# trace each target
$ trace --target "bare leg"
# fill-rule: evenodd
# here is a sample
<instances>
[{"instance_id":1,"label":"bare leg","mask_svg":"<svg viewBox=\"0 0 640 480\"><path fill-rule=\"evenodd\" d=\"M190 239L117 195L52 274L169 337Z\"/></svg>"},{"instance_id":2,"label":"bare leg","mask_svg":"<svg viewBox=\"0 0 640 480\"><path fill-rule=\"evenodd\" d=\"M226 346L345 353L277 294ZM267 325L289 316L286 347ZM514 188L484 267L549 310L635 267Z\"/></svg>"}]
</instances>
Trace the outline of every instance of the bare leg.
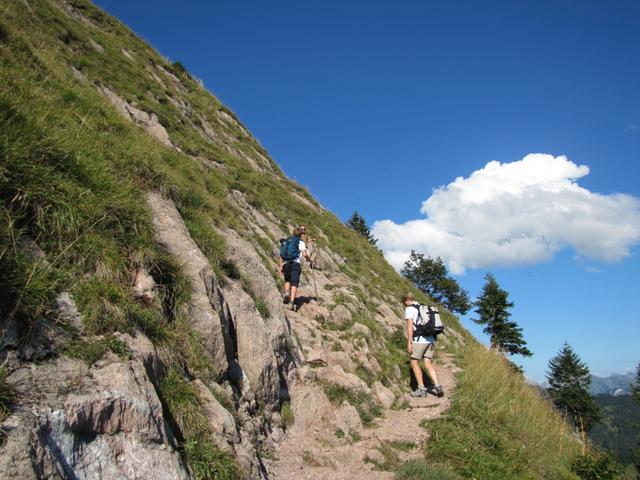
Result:
<instances>
[{"instance_id":1,"label":"bare leg","mask_svg":"<svg viewBox=\"0 0 640 480\"><path fill-rule=\"evenodd\" d=\"M420 388L424 388L424 382L423 373L420 366L419 361L415 359L410 359L410 365L418 383L418 387Z\"/></svg>"},{"instance_id":2,"label":"bare leg","mask_svg":"<svg viewBox=\"0 0 640 480\"><path fill-rule=\"evenodd\" d=\"M435 385L439 385L439 383L435 369L432 362L429 359L425 358L424 360L424 364L429 376L434 384Z\"/></svg>"},{"instance_id":3,"label":"bare leg","mask_svg":"<svg viewBox=\"0 0 640 480\"><path fill-rule=\"evenodd\" d=\"M297 287L293 286L291 286L291 302L294 306L297 292Z\"/></svg>"},{"instance_id":4,"label":"bare leg","mask_svg":"<svg viewBox=\"0 0 640 480\"><path fill-rule=\"evenodd\" d=\"M284 293L287 294L289 293L291 286L290 287L290 282L285 282L284 289Z\"/></svg>"}]
</instances>

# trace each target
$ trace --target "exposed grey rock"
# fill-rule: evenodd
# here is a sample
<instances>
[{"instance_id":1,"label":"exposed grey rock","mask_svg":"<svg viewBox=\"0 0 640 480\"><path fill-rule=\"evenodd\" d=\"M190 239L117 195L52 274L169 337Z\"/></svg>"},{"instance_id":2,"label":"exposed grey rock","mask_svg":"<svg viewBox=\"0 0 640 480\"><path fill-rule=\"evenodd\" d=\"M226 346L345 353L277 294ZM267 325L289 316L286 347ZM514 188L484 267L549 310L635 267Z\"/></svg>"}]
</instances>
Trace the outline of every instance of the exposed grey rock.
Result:
<instances>
[{"instance_id":1,"label":"exposed grey rock","mask_svg":"<svg viewBox=\"0 0 640 480\"><path fill-rule=\"evenodd\" d=\"M230 334L229 318L223 313L224 303L216 277L207 259L194 242L173 202L163 198L159 194L151 192L146 197L151 210L156 239L178 262L185 276L189 279L192 288L189 309L190 321L194 328L201 336L204 346L211 356L214 368L220 375L228 369L228 359L233 359L235 355Z\"/></svg>"},{"instance_id":2,"label":"exposed grey rock","mask_svg":"<svg viewBox=\"0 0 640 480\"><path fill-rule=\"evenodd\" d=\"M315 366L324 366L328 364L327 355L324 347L320 342L312 348L307 351L305 355L306 361L309 364Z\"/></svg>"},{"instance_id":3,"label":"exposed grey rock","mask_svg":"<svg viewBox=\"0 0 640 480\"><path fill-rule=\"evenodd\" d=\"M349 434L362 431L363 426L357 410L356 408L345 401L335 412L334 421L333 421L336 428L342 430L344 433Z\"/></svg>"},{"instance_id":4,"label":"exposed grey rock","mask_svg":"<svg viewBox=\"0 0 640 480\"><path fill-rule=\"evenodd\" d=\"M348 308L343 305L337 305L331 312L331 322L339 326L343 326L347 324L351 321L352 315Z\"/></svg>"},{"instance_id":5,"label":"exposed grey rock","mask_svg":"<svg viewBox=\"0 0 640 480\"><path fill-rule=\"evenodd\" d=\"M291 407L295 420L294 424L290 427L289 431L294 432L304 432L313 425L316 425L329 417L332 410L331 404L322 390L316 386L297 384L290 389L291 399Z\"/></svg>"},{"instance_id":6,"label":"exposed grey rock","mask_svg":"<svg viewBox=\"0 0 640 480\"><path fill-rule=\"evenodd\" d=\"M30 408L20 408L0 426L7 434L6 441L0 447L0 471L4 478L37 479L71 479L86 480L98 478L109 480L138 479L189 479L188 472L175 448L173 437L164 420L161 404L139 361L111 363L88 371L83 362L62 358L51 362L34 365L14 371L8 380L13 384L18 396L31 404Z\"/></svg>"},{"instance_id":7,"label":"exposed grey rock","mask_svg":"<svg viewBox=\"0 0 640 480\"><path fill-rule=\"evenodd\" d=\"M271 328L279 328L278 320L265 321L257 310L253 300L243 289L239 282L229 282L222 289L223 295L226 301L225 308L225 317L232 319L236 334L237 344L237 360L245 375L242 388L245 395L250 389L263 401L270 406L275 405L278 400L280 379L277 359L274 351L280 348L284 349L284 338L282 347L274 346Z\"/></svg>"},{"instance_id":8,"label":"exposed grey rock","mask_svg":"<svg viewBox=\"0 0 640 480\"><path fill-rule=\"evenodd\" d=\"M101 53L104 52L104 48L94 40L91 37L89 40L90 45L97 51Z\"/></svg>"},{"instance_id":9,"label":"exposed grey rock","mask_svg":"<svg viewBox=\"0 0 640 480\"><path fill-rule=\"evenodd\" d=\"M372 337L371 330L366 326L360 323L356 322L352 327L351 330L351 334L356 335L361 335L365 337L365 339L369 339Z\"/></svg>"},{"instance_id":10,"label":"exposed grey rock","mask_svg":"<svg viewBox=\"0 0 640 480\"><path fill-rule=\"evenodd\" d=\"M66 324L74 328L78 332L82 332L83 326L82 315L78 309L76 304L69 292L63 292L58 295L55 304L55 309L60 320Z\"/></svg>"},{"instance_id":11,"label":"exposed grey rock","mask_svg":"<svg viewBox=\"0 0 640 480\"><path fill-rule=\"evenodd\" d=\"M222 406L203 382L196 378L192 383L195 388L202 403L203 409L207 417L209 425L214 434L219 447L228 450L227 442L234 444L239 442L240 439L236 427L236 423L234 417Z\"/></svg>"},{"instance_id":12,"label":"exposed grey rock","mask_svg":"<svg viewBox=\"0 0 640 480\"><path fill-rule=\"evenodd\" d=\"M136 61L135 60L130 52L124 48L121 48L121 53L128 59L132 61Z\"/></svg>"},{"instance_id":13,"label":"exposed grey rock","mask_svg":"<svg viewBox=\"0 0 640 480\"><path fill-rule=\"evenodd\" d=\"M148 113L135 107L124 100L106 86L99 86L98 89L107 99L111 101L118 111L126 118L133 121L141 126L150 134L167 146L174 147L166 130L159 122L156 114L152 112Z\"/></svg>"},{"instance_id":14,"label":"exposed grey rock","mask_svg":"<svg viewBox=\"0 0 640 480\"><path fill-rule=\"evenodd\" d=\"M341 366L335 364L335 366L318 369L318 376L323 382L334 384L350 390L358 390L369 393L371 391L364 381L355 375L344 371Z\"/></svg>"},{"instance_id":15,"label":"exposed grey rock","mask_svg":"<svg viewBox=\"0 0 640 480\"><path fill-rule=\"evenodd\" d=\"M288 236L280 227L276 217L271 214L264 215L254 207L248 203L244 194L237 190L230 190L230 199L240 208L249 214L254 219L257 224L271 235L272 239L277 241L279 239ZM276 247L274 244L274 251Z\"/></svg>"},{"instance_id":16,"label":"exposed grey rock","mask_svg":"<svg viewBox=\"0 0 640 480\"><path fill-rule=\"evenodd\" d=\"M383 384L379 382L375 382L373 389L379 402L387 409L391 408L395 401L395 395L387 388Z\"/></svg>"},{"instance_id":17,"label":"exposed grey rock","mask_svg":"<svg viewBox=\"0 0 640 480\"><path fill-rule=\"evenodd\" d=\"M352 373L356 371L356 365L353 360L352 357L349 353L342 351L329 351L327 355L329 366L339 365L344 371Z\"/></svg>"},{"instance_id":18,"label":"exposed grey rock","mask_svg":"<svg viewBox=\"0 0 640 480\"><path fill-rule=\"evenodd\" d=\"M156 283L151 275L143 268L138 268L135 273L132 290L133 296L148 305L152 304L157 296L156 287Z\"/></svg>"},{"instance_id":19,"label":"exposed grey rock","mask_svg":"<svg viewBox=\"0 0 640 480\"><path fill-rule=\"evenodd\" d=\"M240 271L248 280L255 295L267 305L271 319L275 320L274 327L278 330L275 332L271 332L280 335L284 334L285 328L285 321L281 294L275 281L272 275L262 261L254 246L231 229L226 229L220 231L225 239L227 247L227 256L228 260L233 262Z\"/></svg>"},{"instance_id":20,"label":"exposed grey rock","mask_svg":"<svg viewBox=\"0 0 640 480\"><path fill-rule=\"evenodd\" d=\"M384 456L379 450L375 449L371 449L366 452L365 459L381 465L385 463L385 459Z\"/></svg>"},{"instance_id":21,"label":"exposed grey rock","mask_svg":"<svg viewBox=\"0 0 640 480\"><path fill-rule=\"evenodd\" d=\"M95 390L77 395L70 395L64 402L66 420L71 431L78 434L114 434L120 432L134 434L143 441L161 443L166 436L162 416L162 406L152 385L148 380L144 368L140 362L132 361L127 364L113 363L91 372L96 385Z\"/></svg>"}]
</instances>

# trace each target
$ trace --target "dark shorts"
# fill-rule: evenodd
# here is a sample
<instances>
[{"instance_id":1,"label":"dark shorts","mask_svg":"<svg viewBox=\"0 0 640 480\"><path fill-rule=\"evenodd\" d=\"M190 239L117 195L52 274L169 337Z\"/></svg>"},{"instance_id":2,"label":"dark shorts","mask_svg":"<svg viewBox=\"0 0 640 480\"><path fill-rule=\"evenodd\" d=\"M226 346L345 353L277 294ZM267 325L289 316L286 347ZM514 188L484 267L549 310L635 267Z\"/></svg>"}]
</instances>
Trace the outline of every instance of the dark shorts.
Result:
<instances>
[{"instance_id":1,"label":"dark shorts","mask_svg":"<svg viewBox=\"0 0 640 480\"><path fill-rule=\"evenodd\" d=\"M292 286L297 288L299 285L301 270L301 264L294 261L289 261L284 266L284 276L285 282L290 283Z\"/></svg>"}]
</instances>

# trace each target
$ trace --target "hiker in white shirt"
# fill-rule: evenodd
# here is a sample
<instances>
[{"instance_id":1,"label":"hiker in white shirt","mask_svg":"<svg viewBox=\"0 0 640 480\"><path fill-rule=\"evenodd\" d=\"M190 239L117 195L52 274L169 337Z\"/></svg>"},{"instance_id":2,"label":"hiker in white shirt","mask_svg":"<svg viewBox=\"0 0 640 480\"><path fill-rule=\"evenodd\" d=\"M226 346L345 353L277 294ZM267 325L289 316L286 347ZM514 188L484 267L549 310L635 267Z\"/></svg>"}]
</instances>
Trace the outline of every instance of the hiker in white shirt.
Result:
<instances>
[{"instance_id":1,"label":"hiker in white shirt","mask_svg":"<svg viewBox=\"0 0 640 480\"><path fill-rule=\"evenodd\" d=\"M405 313L407 337L407 350L410 355L410 364L417 381L418 385L415 391L410 394L417 397L426 396L428 391L424 384L424 378L423 373L419 361L423 359L425 368L434 384L434 393L441 398L444 394L442 387L439 383L435 369L432 362L435 351L435 338L432 336L420 336L415 334L416 328L416 324L419 314L419 304L410 292L402 296L402 302L405 307Z\"/></svg>"}]
</instances>

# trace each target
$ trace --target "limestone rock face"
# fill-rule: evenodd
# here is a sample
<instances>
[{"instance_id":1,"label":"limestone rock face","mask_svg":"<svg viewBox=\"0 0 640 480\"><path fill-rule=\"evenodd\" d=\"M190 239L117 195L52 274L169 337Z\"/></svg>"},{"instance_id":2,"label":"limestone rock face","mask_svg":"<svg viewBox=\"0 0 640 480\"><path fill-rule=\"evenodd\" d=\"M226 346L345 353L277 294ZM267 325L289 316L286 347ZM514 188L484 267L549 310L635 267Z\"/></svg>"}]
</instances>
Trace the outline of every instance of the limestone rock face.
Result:
<instances>
[{"instance_id":1,"label":"limestone rock face","mask_svg":"<svg viewBox=\"0 0 640 480\"><path fill-rule=\"evenodd\" d=\"M296 421L290 429L291 433L303 432L323 419L330 415L332 408L331 404L325 394L320 390L312 386L306 385L294 385L291 390L291 404L293 413Z\"/></svg>"},{"instance_id":2,"label":"limestone rock face","mask_svg":"<svg viewBox=\"0 0 640 480\"><path fill-rule=\"evenodd\" d=\"M387 388L383 384L379 382L375 382L374 387L374 391L378 400L385 408L389 409L394 404L395 400L395 395Z\"/></svg>"},{"instance_id":3,"label":"limestone rock face","mask_svg":"<svg viewBox=\"0 0 640 480\"><path fill-rule=\"evenodd\" d=\"M343 368L344 371L351 373L355 372L356 366L353 360L351 355L343 351L332 351L327 354L329 365L330 366L338 365Z\"/></svg>"},{"instance_id":4,"label":"limestone rock face","mask_svg":"<svg viewBox=\"0 0 640 480\"><path fill-rule=\"evenodd\" d=\"M32 408L19 410L8 418L0 427L7 432L7 439L0 448L0 472L8 478L33 479L51 478L96 479L165 479L188 480L190 476L177 451L172 431L167 427L160 402L142 364L136 360L125 363L118 362L108 363L88 371L80 362L65 359L17 370L10 377L18 389L18 395L32 394Z\"/></svg>"},{"instance_id":5,"label":"limestone rock face","mask_svg":"<svg viewBox=\"0 0 640 480\"><path fill-rule=\"evenodd\" d=\"M366 383L357 376L353 374L345 372L339 364L331 367L327 367L319 370L318 376L322 381L336 385L351 390L357 390L369 393L370 390Z\"/></svg>"},{"instance_id":6,"label":"limestone rock face","mask_svg":"<svg viewBox=\"0 0 640 480\"><path fill-rule=\"evenodd\" d=\"M341 429L344 433L349 434L362 431L363 426L361 420L355 407L345 402L338 408L335 414L334 423L337 429Z\"/></svg>"},{"instance_id":7,"label":"limestone rock face","mask_svg":"<svg viewBox=\"0 0 640 480\"><path fill-rule=\"evenodd\" d=\"M164 429L161 405L152 384L148 381L143 365L136 360L127 364L117 363L109 364L92 372L93 379L96 383L95 388L89 392L78 395L71 395L64 401L64 410L68 426L71 431L78 434L115 434L120 432L134 434L141 439L150 442L161 443L166 436Z\"/></svg>"},{"instance_id":8,"label":"limestone rock face","mask_svg":"<svg viewBox=\"0 0 640 480\"><path fill-rule=\"evenodd\" d=\"M220 375L228 369L228 360L234 357L233 345L229 332L230 328L226 318L221 315L223 308L218 282L209 262L192 239L180 215L172 201L162 198L158 193L149 193L146 198L152 213L152 218L155 229L156 240L177 260L184 274L189 280L191 284L191 298L189 308L190 319L195 330L200 334L213 361L214 366Z\"/></svg>"},{"instance_id":9,"label":"limestone rock face","mask_svg":"<svg viewBox=\"0 0 640 480\"><path fill-rule=\"evenodd\" d=\"M124 117L135 122L145 129L148 133L157 139L162 143L170 147L174 146L165 128L159 122L157 115L153 112L149 113L135 107L124 100L113 91L105 86L101 86L99 90L116 108Z\"/></svg>"},{"instance_id":10,"label":"limestone rock face","mask_svg":"<svg viewBox=\"0 0 640 480\"><path fill-rule=\"evenodd\" d=\"M272 319L263 319L257 309L253 300L243 289L239 282L229 282L222 290L225 301L225 315L234 322L237 346L237 362L243 373L242 388L245 393L249 389L262 400L274 406L278 399L280 379L277 360L274 350L271 333L271 329L276 321Z\"/></svg>"},{"instance_id":11,"label":"limestone rock face","mask_svg":"<svg viewBox=\"0 0 640 480\"><path fill-rule=\"evenodd\" d=\"M334 323L338 326L343 326L347 324L351 320L352 316L351 312L343 305L338 305L331 311L330 315L332 323Z\"/></svg>"},{"instance_id":12,"label":"limestone rock face","mask_svg":"<svg viewBox=\"0 0 640 480\"><path fill-rule=\"evenodd\" d=\"M208 419L210 428L216 435L216 440L219 447L224 449L228 449L228 445L224 440L230 443L238 443L240 439L238 434L235 420L231 413L224 408L201 380L195 379L192 383L197 391Z\"/></svg>"}]
</instances>

